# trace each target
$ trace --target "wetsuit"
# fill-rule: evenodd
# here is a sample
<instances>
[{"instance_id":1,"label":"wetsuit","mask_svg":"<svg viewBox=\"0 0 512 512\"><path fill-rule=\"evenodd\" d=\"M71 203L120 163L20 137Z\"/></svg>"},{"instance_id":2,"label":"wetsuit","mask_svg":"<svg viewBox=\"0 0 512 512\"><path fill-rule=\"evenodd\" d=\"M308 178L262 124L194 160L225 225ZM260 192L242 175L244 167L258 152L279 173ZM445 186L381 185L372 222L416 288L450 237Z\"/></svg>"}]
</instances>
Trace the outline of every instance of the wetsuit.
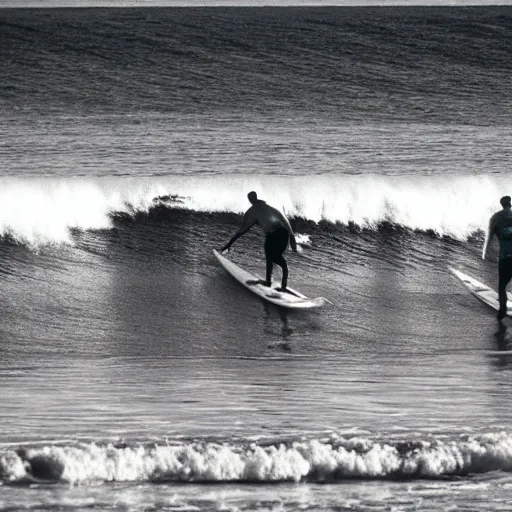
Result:
<instances>
[{"instance_id":1,"label":"wetsuit","mask_svg":"<svg viewBox=\"0 0 512 512\"><path fill-rule=\"evenodd\" d=\"M281 226L276 229L276 230L266 234L266 237L264 247L266 259L266 284L271 285L271 280L273 268L273 264L275 263L282 267L282 289L287 287L288 269L286 261L283 256L283 254L287 247L290 235L289 230Z\"/></svg>"},{"instance_id":2,"label":"wetsuit","mask_svg":"<svg viewBox=\"0 0 512 512\"><path fill-rule=\"evenodd\" d=\"M498 212L491 217L489 231L491 235L496 235L499 241L500 246L499 259L499 281L498 290L500 307L499 310L499 316L503 317L506 313L507 309L507 297L506 288L512 277L512 208L506 208Z\"/></svg>"},{"instance_id":3,"label":"wetsuit","mask_svg":"<svg viewBox=\"0 0 512 512\"><path fill-rule=\"evenodd\" d=\"M266 204L266 202L261 200L256 200L251 207L246 211L241 228L223 248L222 250L229 248L235 240L241 236L255 224L258 224L266 234L264 249L266 258L266 285L270 287L271 283L273 264L275 263L282 267L282 288L285 289L287 285L288 273L288 267L283 255L290 240L293 250L296 250L295 238L291 227L288 221L284 215L276 209Z\"/></svg>"}]
</instances>

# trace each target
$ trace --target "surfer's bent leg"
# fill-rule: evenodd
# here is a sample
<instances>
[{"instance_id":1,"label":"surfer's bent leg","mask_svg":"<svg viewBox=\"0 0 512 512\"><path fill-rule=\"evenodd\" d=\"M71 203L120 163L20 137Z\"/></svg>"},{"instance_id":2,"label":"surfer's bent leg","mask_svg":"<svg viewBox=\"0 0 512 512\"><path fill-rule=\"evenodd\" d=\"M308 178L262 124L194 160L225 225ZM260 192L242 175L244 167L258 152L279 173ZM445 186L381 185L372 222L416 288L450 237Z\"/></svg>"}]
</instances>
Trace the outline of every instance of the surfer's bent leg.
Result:
<instances>
[{"instance_id":1,"label":"surfer's bent leg","mask_svg":"<svg viewBox=\"0 0 512 512\"><path fill-rule=\"evenodd\" d=\"M270 285L274 262L275 263L282 267L282 271L283 275L282 280L282 288L286 290L288 275L288 269L287 264L283 256L283 253L288 245L289 233L285 228L280 227L275 231L267 234L265 245L265 251L267 262L267 273L266 278L269 287Z\"/></svg>"},{"instance_id":2,"label":"surfer's bent leg","mask_svg":"<svg viewBox=\"0 0 512 512\"><path fill-rule=\"evenodd\" d=\"M271 287L271 281L273 269L273 248L274 244L273 241L273 237L274 233L267 233L266 237L264 247L266 259L266 280L265 285Z\"/></svg>"},{"instance_id":3,"label":"surfer's bent leg","mask_svg":"<svg viewBox=\"0 0 512 512\"><path fill-rule=\"evenodd\" d=\"M506 314L507 310L507 294L506 289L508 284L512 278L512 257L508 257L500 259L499 264L499 282L498 291L500 307L499 309L498 316L501 320Z\"/></svg>"},{"instance_id":4,"label":"surfer's bent leg","mask_svg":"<svg viewBox=\"0 0 512 512\"><path fill-rule=\"evenodd\" d=\"M275 263L282 267L282 283L281 287L284 291L287 287L288 273L288 269L286 261L282 254L279 258L275 260Z\"/></svg>"},{"instance_id":5,"label":"surfer's bent leg","mask_svg":"<svg viewBox=\"0 0 512 512\"><path fill-rule=\"evenodd\" d=\"M271 286L273 269L273 262L270 256L266 254L266 278L265 285L269 287Z\"/></svg>"}]
</instances>

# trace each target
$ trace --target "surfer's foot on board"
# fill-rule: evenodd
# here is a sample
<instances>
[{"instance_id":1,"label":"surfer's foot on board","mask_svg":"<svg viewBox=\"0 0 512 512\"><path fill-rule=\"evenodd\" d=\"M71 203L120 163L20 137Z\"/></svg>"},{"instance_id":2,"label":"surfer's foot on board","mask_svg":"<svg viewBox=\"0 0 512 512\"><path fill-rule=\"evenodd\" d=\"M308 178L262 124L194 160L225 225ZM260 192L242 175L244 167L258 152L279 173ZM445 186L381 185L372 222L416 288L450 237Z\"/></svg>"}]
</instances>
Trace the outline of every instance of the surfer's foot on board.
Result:
<instances>
[{"instance_id":1,"label":"surfer's foot on board","mask_svg":"<svg viewBox=\"0 0 512 512\"><path fill-rule=\"evenodd\" d=\"M253 280L248 280L247 279L246 284L250 285L254 285L261 284L265 286L269 287L272 285L261 279L255 279Z\"/></svg>"}]
</instances>

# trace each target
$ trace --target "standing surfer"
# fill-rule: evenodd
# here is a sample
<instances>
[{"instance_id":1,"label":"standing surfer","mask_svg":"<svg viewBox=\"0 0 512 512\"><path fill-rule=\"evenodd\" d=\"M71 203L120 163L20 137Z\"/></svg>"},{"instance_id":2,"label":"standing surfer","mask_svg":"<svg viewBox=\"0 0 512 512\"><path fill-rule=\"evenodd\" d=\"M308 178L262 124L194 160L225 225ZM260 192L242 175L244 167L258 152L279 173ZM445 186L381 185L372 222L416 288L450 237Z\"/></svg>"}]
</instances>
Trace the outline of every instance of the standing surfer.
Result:
<instances>
[{"instance_id":1,"label":"standing surfer","mask_svg":"<svg viewBox=\"0 0 512 512\"><path fill-rule=\"evenodd\" d=\"M499 270L499 282L498 291L500 304L497 316L499 320L503 319L507 312L507 297L506 288L512 277L512 205L510 196L505 196L500 199L500 203L503 209L493 215L490 219L482 253L482 259L486 258L489 242L495 234L499 241L500 247L498 268Z\"/></svg>"},{"instance_id":2,"label":"standing surfer","mask_svg":"<svg viewBox=\"0 0 512 512\"><path fill-rule=\"evenodd\" d=\"M248 194L248 198L252 206L245 212L242 224L240 228L231 239L221 250L222 252L230 248L233 243L250 229L253 225L258 224L266 235L264 247L266 259L266 281L261 283L270 287L273 268L274 263L282 267L282 283L281 290L286 291L288 275L288 267L283 255L287 247L289 241L292 251L296 252L297 248L294 234L289 222L285 216L276 209L270 206L264 201L257 198L256 192L252 191ZM260 281L256 281L248 284L256 284Z\"/></svg>"}]
</instances>

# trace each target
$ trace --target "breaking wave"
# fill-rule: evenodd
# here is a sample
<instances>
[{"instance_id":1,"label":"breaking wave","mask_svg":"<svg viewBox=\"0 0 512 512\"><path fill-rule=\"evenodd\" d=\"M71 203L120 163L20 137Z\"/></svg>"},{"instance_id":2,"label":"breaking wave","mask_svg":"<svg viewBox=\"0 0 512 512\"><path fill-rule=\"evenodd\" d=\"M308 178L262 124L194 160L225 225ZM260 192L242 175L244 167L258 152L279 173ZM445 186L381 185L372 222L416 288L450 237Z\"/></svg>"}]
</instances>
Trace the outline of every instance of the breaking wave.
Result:
<instances>
[{"instance_id":1,"label":"breaking wave","mask_svg":"<svg viewBox=\"0 0 512 512\"><path fill-rule=\"evenodd\" d=\"M195 482L275 482L292 481L325 482L349 479L410 479L451 477L499 470L512 471L512 437L504 432L472 436L463 436L453 439L435 439L394 442L384 440L378 441L363 437L347 438L333 436L329 438L265 444L254 442L204 442L199 441L133 445L92 443L61 446L53 445L3 450L0 454L0 477L5 484L39 480L86 484L101 481L157 482L162 481Z\"/></svg>"},{"instance_id":2,"label":"breaking wave","mask_svg":"<svg viewBox=\"0 0 512 512\"><path fill-rule=\"evenodd\" d=\"M282 176L234 176L92 179L27 179L5 178L0 181L0 236L21 244L32 246L60 243L73 244L71 229L92 230L112 228L114 217L121 215L134 217L139 213L147 213L156 207L185 209L200 212L227 212L239 214L249 207L246 196L249 190L256 190L261 198L281 209L291 218L300 218L317 223L321 221L346 225L351 224L372 229L385 222L413 230L428 231L462 240L485 227L490 214L499 207L498 198L506 192L505 184L498 177L480 176L434 178L425 177L363 176L320 176L295 178Z\"/></svg>"}]
</instances>

